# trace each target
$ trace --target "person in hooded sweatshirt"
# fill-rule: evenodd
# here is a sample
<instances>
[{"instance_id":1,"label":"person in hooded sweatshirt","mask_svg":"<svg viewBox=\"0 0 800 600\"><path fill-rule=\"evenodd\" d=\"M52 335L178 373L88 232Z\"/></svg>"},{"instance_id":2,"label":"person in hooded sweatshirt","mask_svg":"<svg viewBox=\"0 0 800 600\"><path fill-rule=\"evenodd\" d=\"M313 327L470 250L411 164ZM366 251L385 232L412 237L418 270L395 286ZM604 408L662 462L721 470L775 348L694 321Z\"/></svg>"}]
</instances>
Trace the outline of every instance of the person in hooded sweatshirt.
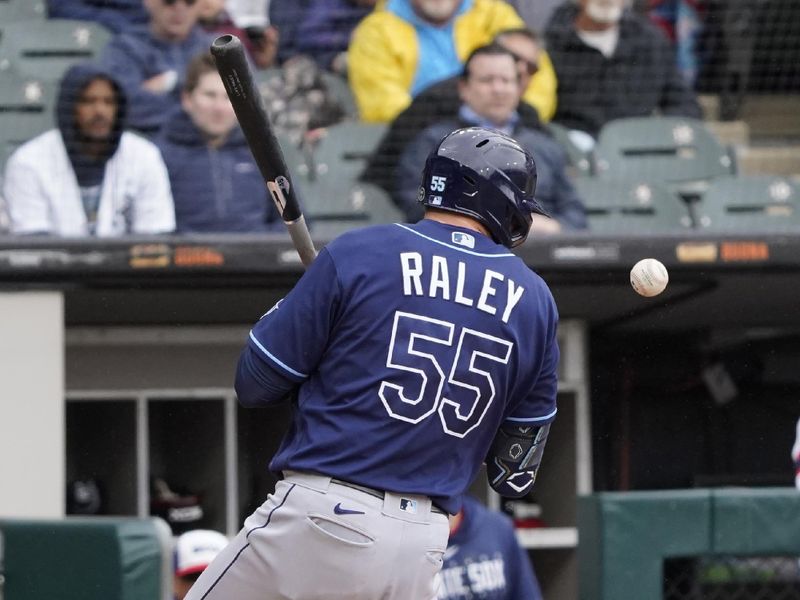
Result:
<instances>
[{"instance_id":1,"label":"person in hooded sweatshirt","mask_svg":"<svg viewBox=\"0 0 800 600\"><path fill-rule=\"evenodd\" d=\"M282 222L270 198L247 144L211 55L207 52L194 57L187 70L181 100L181 109L171 115L161 133L155 140L165 159L175 200L177 231L181 233L200 232L222 232L255 233L269 231L284 231Z\"/></svg>"},{"instance_id":2,"label":"person in hooded sweatshirt","mask_svg":"<svg viewBox=\"0 0 800 600\"><path fill-rule=\"evenodd\" d=\"M102 60L111 72L117 74L130 99L129 126L148 135L156 134L171 111L179 105L183 74L192 57L201 52L207 51L214 38L198 24L201 6L198 0L142 0L150 20L145 24L132 27L113 37L103 52Z\"/></svg>"},{"instance_id":3,"label":"person in hooded sweatshirt","mask_svg":"<svg viewBox=\"0 0 800 600\"><path fill-rule=\"evenodd\" d=\"M61 236L118 236L128 234L159 234L173 231L175 224L174 209L166 167L158 149L152 142L124 130L128 101L118 81L100 66L82 62L71 67L61 79L56 108L56 127L21 145L10 157L6 166L3 193L8 206L11 233L20 234L47 234Z\"/></svg>"}]
</instances>

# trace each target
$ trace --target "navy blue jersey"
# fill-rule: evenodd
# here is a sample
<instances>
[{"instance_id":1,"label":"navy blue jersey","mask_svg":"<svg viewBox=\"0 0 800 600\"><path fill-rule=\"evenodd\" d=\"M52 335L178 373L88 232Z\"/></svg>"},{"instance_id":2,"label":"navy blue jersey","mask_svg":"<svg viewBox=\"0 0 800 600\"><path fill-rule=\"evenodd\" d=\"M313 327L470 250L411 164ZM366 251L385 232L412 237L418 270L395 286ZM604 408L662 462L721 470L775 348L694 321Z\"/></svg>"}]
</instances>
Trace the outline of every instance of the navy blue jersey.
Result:
<instances>
[{"instance_id":1,"label":"navy blue jersey","mask_svg":"<svg viewBox=\"0 0 800 600\"><path fill-rule=\"evenodd\" d=\"M489 510L472 497L465 496L463 518L457 530L452 532L444 558L444 564L438 576L439 580L437 600L542 600L541 590L526 552L517 542L514 528L510 519L501 513Z\"/></svg>"},{"instance_id":2,"label":"navy blue jersey","mask_svg":"<svg viewBox=\"0 0 800 600\"><path fill-rule=\"evenodd\" d=\"M553 297L543 280L504 247L477 232L425 219L417 224L376 226L348 232L326 246L290 293L261 318L250 333L250 351L276 370L300 384L291 426L271 464L273 470L311 471L379 489L427 495L451 514L459 510L461 496L475 477L500 424L507 420L542 424L555 418L558 350L556 339L557 313Z\"/></svg>"}]
</instances>

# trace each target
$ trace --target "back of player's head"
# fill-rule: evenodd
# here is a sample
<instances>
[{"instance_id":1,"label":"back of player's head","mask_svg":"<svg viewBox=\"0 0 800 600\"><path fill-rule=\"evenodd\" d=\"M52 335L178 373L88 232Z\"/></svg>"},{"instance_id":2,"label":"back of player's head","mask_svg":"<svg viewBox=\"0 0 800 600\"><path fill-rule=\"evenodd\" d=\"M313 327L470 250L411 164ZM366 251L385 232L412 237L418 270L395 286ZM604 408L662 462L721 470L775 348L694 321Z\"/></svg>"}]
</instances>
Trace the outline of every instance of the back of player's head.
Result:
<instances>
[{"instance_id":1,"label":"back of player's head","mask_svg":"<svg viewBox=\"0 0 800 600\"><path fill-rule=\"evenodd\" d=\"M429 208L462 214L477 220L487 229L496 242L511 248L524 242L530 229L533 212L547 214L534 199L537 178L536 165L531 155L512 138L495 130L479 127L458 129L444 137L428 156L418 200Z\"/></svg>"}]
</instances>

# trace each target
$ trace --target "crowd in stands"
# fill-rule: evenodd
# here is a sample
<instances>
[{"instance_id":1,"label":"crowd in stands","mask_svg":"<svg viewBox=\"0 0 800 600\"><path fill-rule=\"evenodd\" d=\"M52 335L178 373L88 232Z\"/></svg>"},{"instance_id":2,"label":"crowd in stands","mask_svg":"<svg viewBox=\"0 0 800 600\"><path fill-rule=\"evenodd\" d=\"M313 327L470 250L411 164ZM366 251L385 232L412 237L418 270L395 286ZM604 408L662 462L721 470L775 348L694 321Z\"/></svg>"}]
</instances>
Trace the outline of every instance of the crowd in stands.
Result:
<instances>
[{"instance_id":1,"label":"crowd in stands","mask_svg":"<svg viewBox=\"0 0 800 600\"><path fill-rule=\"evenodd\" d=\"M309 156L326 128L349 119L386 128L359 179L380 187L410 222L421 217L416 199L423 158L434 143L452 128L473 124L493 127L514 135L536 158L539 177L537 196L553 218L536 220L534 231L543 234L589 227L570 150L590 151L606 123L620 118L668 114L702 120L703 113L691 85L696 70L671 34L665 2L652 2L652 15L634 9L628 0L84 0L49 0L49 18L97 22L112 33L109 43L89 62L78 61L62 75L54 108L56 127L23 144L6 160L0 206L0 224L16 234L117 236L129 233L283 232L207 50L215 36L230 32L242 38L272 119L281 135ZM353 103L348 107L334 91L336 79Z\"/></svg>"}]
</instances>

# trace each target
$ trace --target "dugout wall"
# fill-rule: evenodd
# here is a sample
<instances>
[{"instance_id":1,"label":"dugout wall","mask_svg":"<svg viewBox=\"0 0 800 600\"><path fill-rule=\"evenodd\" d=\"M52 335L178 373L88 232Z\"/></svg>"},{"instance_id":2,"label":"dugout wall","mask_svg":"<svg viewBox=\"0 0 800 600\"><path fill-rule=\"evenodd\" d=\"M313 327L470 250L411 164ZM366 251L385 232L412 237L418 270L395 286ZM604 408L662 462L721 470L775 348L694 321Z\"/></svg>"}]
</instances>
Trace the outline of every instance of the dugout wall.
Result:
<instances>
[{"instance_id":1,"label":"dugout wall","mask_svg":"<svg viewBox=\"0 0 800 600\"><path fill-rule=\"evenodd\" d=\"M705 556L766 557L800 557L800 494L793 488L733 488L613 493L596 493L579 499L578 522L581 533L578 548L580 600L662 600L664 596L664 566L667 559ZM789 587L800 590L800 581L794 581ZM760 595L765 598L778 596Z\"/></svg>"}]
</instances>

